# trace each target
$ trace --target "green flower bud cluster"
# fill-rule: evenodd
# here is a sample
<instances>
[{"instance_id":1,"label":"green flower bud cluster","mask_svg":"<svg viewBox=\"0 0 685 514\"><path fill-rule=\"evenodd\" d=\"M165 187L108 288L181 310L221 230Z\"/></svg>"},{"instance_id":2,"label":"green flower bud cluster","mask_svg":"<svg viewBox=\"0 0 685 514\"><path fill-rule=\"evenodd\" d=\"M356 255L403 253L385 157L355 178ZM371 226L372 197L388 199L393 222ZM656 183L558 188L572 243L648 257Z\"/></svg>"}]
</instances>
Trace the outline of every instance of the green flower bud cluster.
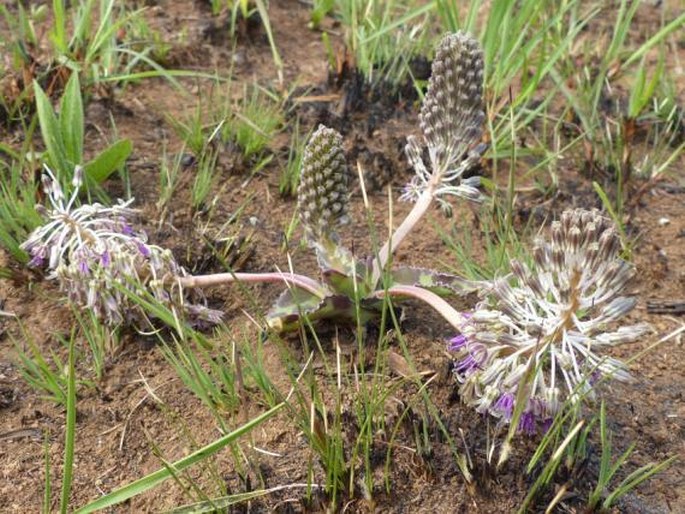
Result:
<instances>
[{"instance_id":1,"label":"green flower bud cluster","mask_svg":"<svg viewBox=\"0 0 685 514\"><path fill-rule=\"evenodd\" d=\"M420 125L429 149L437 153L433 162L451 162L462 157L465 151L480 139L484 116L482 95L483 83L483 54L478 42L468 34L460 32L444 36L439 46L432 67L432 72L427 93L423 102L420 114Z\"/></svg>"},{"instance_id":2,"label":"green flower bud cluster","mask_svg":"<svg viewBox=\"0 0 685 514\"><path fill-rule=\"evenodd\" d=\"M320 125L311 138L305 149L302 164L300 182L298 189L298 208L301 220L306 230L308 239L313 242L338 239L333 227L349 222L348 211L348 171L342 147L342 137L337 131Z\"/></svg>"}]
</instances>

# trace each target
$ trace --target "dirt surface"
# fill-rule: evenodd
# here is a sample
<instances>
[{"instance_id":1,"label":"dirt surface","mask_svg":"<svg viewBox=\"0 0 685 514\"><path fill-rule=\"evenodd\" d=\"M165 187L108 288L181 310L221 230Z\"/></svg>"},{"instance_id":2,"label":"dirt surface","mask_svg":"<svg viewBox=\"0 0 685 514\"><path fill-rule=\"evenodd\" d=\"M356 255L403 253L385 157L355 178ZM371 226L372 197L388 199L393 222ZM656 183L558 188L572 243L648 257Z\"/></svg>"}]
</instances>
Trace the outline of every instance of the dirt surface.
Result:
<instances>
[{"instance_id":1,"label":"dirt surface","mask_svg":"<svg viewBox=\"0 0 685 514\"><path fill-rule=\"evenodd\" d=\"M295 91L291 117L298 114L305 131L321 122L342 131L350 163L360 162L372 186L370 198L378 234L386 234L390 207L396 224L410 208L395 201L391 207L384 186L391 185L394 195L410 175L402 150L406 136L417 131L418 98L409 86L394 93L359 89L349 77L341 87L328 78L326 52L319 32L307 30L308 9L296 0L271 1L270 18L284 63L284 86L279 86L266 35L259 24L246 26L235 49L221 33L225 30L203 2L154 1L145 14L151 25L172 42L182 26L184 40L174 46L168 59L175 69L233 70L234 92L253 79L281 91ZM181 457L219 437L216 420L178 377L161 353L157 337L126 332L119 351L109 359L103 379L79 386L75 464L71 503L76 507ZM416 451L414 429L423 419L417 407L403 421L390 468L391 492L384 490L385 449L379 436L373 489L365 500L359 476L356 496L337 505L346 512L512 512L520 504L532 481L523 471L537 441L520 439L511 458L497 473L485 464L484 420L459 404L443 343L452 331L426 308L409 308L402 328L417 370L435 376L427 389L449 431L469 449L478 486L468 488L438 428L429 422L430 448ZM188 190L196 167L182 169L182 185L164 214L157 207L162 147L171 156L183 148L167 117L185 117L195 110L198 97L181 93L166 81L154 79L116 91L112 98L92 97L87 108L87 148L93 152L105 146L113 119L119 137L131 138L135 149L128 166L141 222L152 241L185 256L207 219L190 211ZM26 347L15 322L0 319L0 512L38 512L42 507L47 453L56 499L63 455L64 409L44 399L20 377L15 346ZM638 179L631 185L635 200L626 216L638 272L633 288L641 300L626 322L648 321L655 332L636 344L615 349L614 355L627 360L685 323L683 314L647 313L647 302L685 300L685 158L680 156L671 175L650 185ZM676 338L648 352L632 365L634 384L609 384L604 391L617 454L634 441L637 447L623 476L637 467L676 454L685 457L685 346ZM288 154L291 126L270 145L277 158L249 180L250 163L238 158L236 148L221 149L221 179L210 224L219 225L247 201L234 233L251 237L251 251L241 257L241 266L257 272L288 267L284 236L295 206L294 199L280 197L277 183ZM228 493L307 482L307 464L314 461L315 484L324 476L303 436L285 411L243 439L244 469L238 474L231 452L222 451L209 467L189 471L209 496L221 494L216 477ZM28 284L0 281L0 308L15 313L44 354L66 355L56 334L68 335L73 319L54 285L45 281ZM574 156L564 161L557 192L543 197L524 183L516 204L520 227L532 216L536 226L557 216L565 207L601 207L581 160ZM435 268L454 261L454 254L441 242L436 226L470 237L477 253L486 245L480 219L473 209L461 208L447 221L437 210L400 250L395 261ZM219 333L218 342L229 347L236 341L259 340L259 331L245 312L264 314L278 294L278 286L254 286L248 297L236 288L223 287L208 292L211 306L225 310L230 330ZM618 511L636 513L685 512L685 468L679 462L620 501ZM323 498L292 488L235 508L239 511L317 512L325 508ZM172 480L153 491L114 508L112 512L157 512L190 502L192 497ZM572 484L559 512L581 512L599 465L599 443L593 439L583 472ZM360 255L368 251L367 224L360 193L353 195L354 223L342 232L344 241ZM333 353L339 343L346 369L351 375L359 355L353 332L342 330L322 337L322 344ZM265 369L283 394L290 388L275 344L264 343ZM296 270L313 274L316 261L299 243L299 232L286 243ZM226 416L229 426L237 426L266 409L246 395L238 410ZM392 393L398 407L386 413L393 427L402 409L417 398L416 386L404 385ZM658 20L658 14L647 4L638 11L635 36ZM680 60L671 64L684 103L683 48L678 48ZM210 86L200 80L184 82L195 95L210 98ZM337 49L342 45L338 26L328 19L323 23ZM107 187L112 196L123 193L124 186L116 176ZM11 144L20 144L21 133L12 128L2 135ZM288 349L304 361L308 358L295 339ZM371 332L366 361L374 362L375 337ZM328 380L319 356L312 365L322 380ZM390 369L386 378L389 388L399 379ZM543 509L555 492L550 491L535 508ZM401 355L400 343L393 338L389 349ZM9 257L0 251L0 265L10 265ZM87 358L81 361L83 376L88 376ZM205 272L220 269L211 262ZM360 429L350 420L350 432Z\"/></svg>"}]
</instances>

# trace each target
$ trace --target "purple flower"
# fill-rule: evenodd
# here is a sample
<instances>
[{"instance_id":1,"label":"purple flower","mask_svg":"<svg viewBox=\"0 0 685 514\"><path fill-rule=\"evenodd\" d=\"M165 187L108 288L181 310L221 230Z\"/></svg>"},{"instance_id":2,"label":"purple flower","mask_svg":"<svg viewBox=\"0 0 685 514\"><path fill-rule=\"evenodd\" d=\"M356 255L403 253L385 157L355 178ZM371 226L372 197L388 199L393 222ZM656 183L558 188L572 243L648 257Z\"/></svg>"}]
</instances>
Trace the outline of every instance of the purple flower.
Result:
<instances>
[{"instance_id":1,"label":"purple flower","mask_svg":"<svg viewBox=\"0 0 685 514\"><path fill-rule=\"evenodd\" d=\"M125 235L132 236L134 232L132 227L127 223L126 222L122 222L121 229L121 233Z\"/></svg>"},{"instance_id":2,"label":"purple flower","mask_svg":"<svg viewBox=\"0 0 685 514\"><path fill-rule=\"evenodd\" d=\"M482 368L482 366L487 357L487 349L483 344L475 343L469 343L467 339L468 356L460 361L457 362L455 369L456 373L466 376Z\"/></svg>"},{"instance_id":3,"label":"purple flower","mask_svg":"<svg viewBox=\"0 0 685 514\"><path fill-rule=\"evenodd\" d=\"M137 247L140 252L144 257L149 258L151 254L150 250L147 246L140 242L136 241Z\"/></svg>"},{"instance_id":4,"label":"purple flower","mask_svg":"<svg viewBox=\"0 0 685 514\"><path fill-rule=\"evenodd\" d=\"M525 410L522 414L520 418L518 428L519 432L522 432L527 435L531 436L536 433L536 421L534 412L531 410Z\"/></svg>"},{"instance_id":5,"label":"purple flower","mask_svg":"<svg viewBox=\"0 0 685 514\"><path fill-rule=\"evenodd\" d=\"M460 374L467 375L475 371L480 368L481 362L475 358L473 354L469 354L466 358L462 360L457 363L455 368L456 372Z\"/></svg>"},{"instance_id":6,"label":"purple flower","mask_svg":"<svg viewBox=\"0 0 685 514\"><path fill-rule=\"evenodd\" d=\"M41 267L43 266L45 262L45 258L42 256L37 251L32 257L28 264L31 267Z\"/></svg>"},{"instance_id":7,"label":"purple flower","mask_svg":"<svg viewBox=\"0 0 685 514\"><path fill-rule=\"evenodd\" d=\"M467 342L467 337L461 334L451 338L448 342L448 350L456 352L464 348Z\"/></svg>"},{"instance_id":8,"label":"purple flower","mask_svg":"<svg viewBox=\"0 0 685 514\"><path fill-rule=\"evenodd\" d=\"M499 413L503 416L505 420L510 421L512 417L514 408L514 395L510 392L504 392L495 403L492 409L494 412Z\"/></svg>"},{"instance_id":9,"label":"purple flower","mask_svg":"<svg viewBox=\"0 0 685 514\"><path fill-rule=\"evenodd\" d=\"M47 258L48 250L45 244L37 244L35 243L30 245L26 245L25 248L30 254L32 258L29 263L29 266L38 267L43 267Z\"/></svg>"},{"instance_id":10,"label":"purple flower","mask_svg":"<svg viewBox=\"0 0 685 514\"><path fill-rule=\"evenodd\" d=\"M85 259L81 259L78 264L78 268L80 273L84 275L88 274L89 271L89 267L87 262Z\"/></svg>"},{"instance_id":11,"label":"purple flower","mask_svg":"<svg viewBox=\"0 0 685 514\"><path fill-rule=\"evenodd\" d=\"M20 247L28 253L30 266L49 268L53 273L51 277L59 280L61 289L72 303L91 310L95 316L110 325L118 325L122 323L148 324L152 316L121 291L122 287L137 294L149 291L168 308L193 317L189 307L197 296L178 289L167 277L184 276L184 270L173 258L172 253L152 244L147 244L144 234L137 233L127 220L136 212L128 207L132 200L109 206L98 204L79 204L76 200L83 169L76 169L74 173L75 180L70 198L66 199L49 169L43 179L50 202L50 209L43 208L40 214L47 220L43 226L36 228ZM207 309L200 303L200 315L208 324L219 321L219 312Z\"/></svg>"},{"instance_id":12,"label":"purple flower","mask_svg":"<svg viewBox=\"0 0 685 514\"><path fill-rule=\"evenodd\" d=\"M103 267L107 267L111 264L111 259L108 250L106 250L101 254L100 259L101 263Z\"/></svg>"},{"instance_id":13,"label":"purple flower","mask_svg":"<svg viewBox=\"0 0 685 514\"><path fill-rule=\"evenodd\" d=\"M590 375L588 379L588 383L591 387L595 385L600 381L603 376L600 370L594 370Z\"/></svg>"}]
</instances>

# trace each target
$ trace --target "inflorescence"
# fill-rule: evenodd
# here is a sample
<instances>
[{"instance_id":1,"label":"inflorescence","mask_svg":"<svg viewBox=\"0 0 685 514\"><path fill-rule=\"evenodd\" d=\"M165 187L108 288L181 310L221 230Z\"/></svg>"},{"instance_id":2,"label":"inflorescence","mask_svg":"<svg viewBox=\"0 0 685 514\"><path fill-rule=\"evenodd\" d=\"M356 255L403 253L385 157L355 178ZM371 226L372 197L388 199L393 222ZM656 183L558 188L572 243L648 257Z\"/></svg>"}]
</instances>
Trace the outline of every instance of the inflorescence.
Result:
<instances>
[{"instance_id":1,"label":"inflorescence","mask_svg":"<svg viewBox=\"0 0 685 514\"><path fill-rule=\"evenodd\" d=\"M454 373L459 382L463 401L506 422L512 419L517 399L526 398L519 424L521 430L530 434L549 424L564 402L574 403L594 397L593 385L602 377L626 380L630 378L625 365L616 359L597 355L597 349L634 341L649 331L647 325L621 326L614 330L609 327L629 312L635 305L635 299L623 296L623 291L634 273L633 267L619 257L620 241L610 222L596 211L577 209L564 212L560 221L553 222L551 242L540 240L535 243L533 263L529 266L516 261L511 262L512 275L494 282L491 298L481 303L463 325L462 333L449 341L448 348L456 354ZM518 395L521 387L525 388L525 396Z\"/></svg>"},{"instance_id":2,"label":"inflorescence","mask_svg":"<svg viewBox=\"0 0 685 514\"><path fill-rule=\"evenodd\" d=\"M458 32L444 36L437 50L428 89L423 101L419 117L423 138L409 137L405 150L408 159L415 171L415 175L405 189L402 199L416 202L426 190L432 190L443 207L448 206L443 196L450 195L478 201L482 198L477 188L481 179L475 176L461 181L462 174L476 164L486 146L478 143L481 137L484 118L482 91L483 85L483 55L478 41L466 33ZM429 166L423 161L424 146L427 150Z\"/></svg>"},{"instance_id":3,"label":"inflorescence","mask_svg":"<svg viewBox=\"0 0 685 514\"><path fill-rule=\"evenodd\" d=\"M49 209L41 209L47 222L34 231L21 246L31 257L30 266L49 270L48 278L58 280L61 289L73 304L91 310L98 318L111 325L132 324L139 326L149 325L149 317L135 297L144 299L149 295L176 314L185 314L192 323L217 323L223 313L209 309L202 303L193 303L177 282L177 278L186 275L185 271L174 259L170 251L148 243L145 234L135 231L130 222L137 212L129 207L133 200L119 201L116 205L109 207L96 203L77 206L77 199L83 180L83 169L77 168L74 174L72 195L66 198L58 182L48 169L43 177L43 187L50 205Z\"/></svg>"},{"instance_id":4,"label":"inflorescence","mask_svg":"<svg viewBox=\"0 0 685 514\"><path fill-rule=\"evenodd\" d=\"M312 243L328 240L336 241L335 226L349 223L347 207L348 199L348 172L342 145L342 136L333 129L320 125L311 137L305 149L302 162L298 192L298 210L308 238Z\"/></svg>"}]
</instances>

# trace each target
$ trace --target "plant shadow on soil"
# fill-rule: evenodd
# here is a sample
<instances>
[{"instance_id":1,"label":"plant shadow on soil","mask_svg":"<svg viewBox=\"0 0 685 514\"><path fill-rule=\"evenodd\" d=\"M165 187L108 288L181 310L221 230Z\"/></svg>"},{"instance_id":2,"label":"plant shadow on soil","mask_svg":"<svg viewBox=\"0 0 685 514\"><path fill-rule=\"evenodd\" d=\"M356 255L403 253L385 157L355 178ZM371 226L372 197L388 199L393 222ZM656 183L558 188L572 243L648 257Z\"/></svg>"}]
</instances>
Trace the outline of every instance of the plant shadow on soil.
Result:
<instances>
[{"instance_id":1,"label":"plant shadow on soil","mask_svg":"<svg viewBox=\"0 0 685 514\"><path fill-rule=\"evenodd\" d=\"M156 338L127 333L122 349L109 360L103 380L79 390L74 482L71 501L77 506L159 468L161 461L150 449L155 445L170 462L219 437L215 421L198 399L182 384L159 351ZM358 496L343 507L349 512L513 512L533 482L523 471L537 442L520 438L510 461L497 473L485 464L484 419L460 405L443 342L451 335L446 325L426 309L410 304L402 327L416 369L436 376L429 388L430 396L449 432L455 436L461 428L474 463L475 491L468 491L451 452L433 421L426 424L431 446L415 452L414 427L428 419L418 406L403 420L389 473L390 493L384 490L385 447L380 443L371 451L375 486L369 501ZM269 15L285 63L285 80L299 83L308 96L329 95L335 100L299 103L295 108L305 128L324 123L341 131L352 170L359 160L371 185L372 214L380 235L387 233L389 206L385 186L398 190L411 173L403 156L404 137L417 131L417 97L412 87L390 94L384 90L369 92L351 72L338 85L327 79L325 52L319 33L305 30L309 11L295 0L274 2ZM184 252L198 240L188 194L181 186L162 225L156 205L161 142L178 151L182 147L162 114L184 115L195 108L195 98L184 96L159 79L121 91L114 102L93 99L87 109L88 144L98 146L100 130L114 118L119 136L132 138L135 152L129 164L133 192L146 230L154 243ZM0 336L0 512L37 512L43 502L45 435L55 485L59 480L63 449L64 412L27 385L18 373L11 335L19 337L13 322L2 320ZM636 384L609 384L604 391L617 454L634 441L637 445L630 469L685 451L685 406L682 381L685 374L685 349L680 341L666 344L643 357L633 367ZM617 347L612 355L627 359L685 320L646 312L646 300L685 299L685 190L653 187L631 211L630 228L639 236L634 258L639 273L634 288L641 300L628 322L647 321L655 327L656 335L629 347ZM296 202L278 196L278 180L289 138L286 132L271 145L278 158L243 187L250 164L228 157L221 175L223 189L212 219L219 224L254 194L241 219L250 221L236 228L243 235L251 233L251 249L240 264L255 272L288 267L282 244ZM173 54L177 68L232 62L234 81L273 80L273 65L264 32L251 27L234 51L223 38L209 37L210 12L198 3L161 2L149 12L162 34L172 34L180 22L191 24L184 48ZM313 459L316 474L322 473L303 437L285 413L255 430L243 447L250 461L243 474L234 473L234 461L224 452L213 460L228 493L308 481L306 464ZM68 334L72 320L55 287L43 281L30 289L4 280L0 301L20 319L43 352L62 351L53 333ZM560 173L560 188L552 198L526 192L517 199L519 222L551 220L566 207L599 207L588 180L580 176L577 163L570 159ZM685 508L685 470L676 464L626 497L618 507L621 512L683 512ZM424 229L415 232L398 253L396 262L433 267L454 259L432 226L446 222L436 210ZM210 304L226 311L229 330L221 335L226 345L248 333L257 339L258 331L242 312L254 307L235 287L208 290ZM306 499L303 493L292 489L234 508L240 511L318 511L326 506L323 498ZM191 501L178 484L171 482L116 508L115 512L158 511ZM569 512L581 512L598 470L600 448L594 439L584 471L565 503ZM354 222L341 235L359 255L370 251L369 241L354 236L367 233L363 202L358 191L353 197ZM333 352L335 337L350 371L359 354L352 330L322 333L323 344ZM275 348L267 343L264 366L282 392L290 386ZM292 240L289 245L297 271L316 274L316 261ZM280 291L274 286L250 287L252 299L264 313ZM472 210L462 207L452 218L472 221L474 247L481 247L484 235ZM257 415L264 408L247 397L232 418L237 424ZM400 407L416 396L416 386L408 383L394 394ZM357 431L349 397L343 415L348 438ZM375 335L372 327L365 357L368 366L374 363ZM125 190L115 177L107 187L113 198ZM393 217L396 221L410 210L406 204L395 204ZM296 339L287 342L293 354L307 360ZM314 373L327 380L319 357L313 363ZM202 484L207 475L195 469L189 473ZM398 420L398 410L386 413L390 426ZM551 490L536 507L543 509L553 494ZM143 379L161 400L162 404L147 393ZM218 263L208 262L203 272L219 269ZM191 181L193 167L181 171ZM395 339L389 349L402 354ZM249 446L266 449L274 455L251 450ZM567 478L559 475L554 482L559 487ZM388 381L399 379L391 370ZM3 266L9 258L0 252Z\"/></svg>"}]
</instances>

